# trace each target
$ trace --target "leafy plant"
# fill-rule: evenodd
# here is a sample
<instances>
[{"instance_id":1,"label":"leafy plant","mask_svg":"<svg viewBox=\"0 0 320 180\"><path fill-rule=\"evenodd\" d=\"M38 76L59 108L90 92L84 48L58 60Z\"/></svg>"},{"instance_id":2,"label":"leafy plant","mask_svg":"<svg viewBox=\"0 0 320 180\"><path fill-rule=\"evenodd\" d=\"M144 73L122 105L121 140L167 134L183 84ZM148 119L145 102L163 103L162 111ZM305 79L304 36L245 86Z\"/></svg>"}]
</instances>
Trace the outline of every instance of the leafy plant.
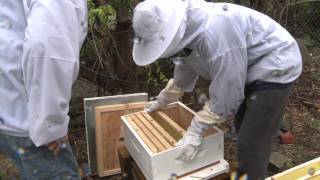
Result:
<instances>
[{"instance_id":1,"label":"leafy plant","mask_svg":"<svg viewBox=\"0 0 320 180\"><path fill-rule=\"evenodd\" d=\"M312 127L318 130L320 130L320 120L316 119L313 119L311 126Z\"/></svg>"},{"instance_id":2,"label":"leafy plant","mask_svg":"<svg viewBox=\"0 0 320 180\"><path fill-rule=\"evenodd\" d=\"M156 61L156 62L146 68L147 72L147 85L149 88L150 89L154 89L154 88L158 89L158 88L163 86L164 85L168 82L168 79L166 75L161 68L159 61Z\"/></svg>"},{"instance_id":3,"label":"leafy plant","mask_svg":"<svg viewBox=\"0 0 320 180\"><path fill-rule=\"evenodd\" d=\"M88 4L89 8L88 16L89 22L89 26L92 27L96 24L101 25L99 26L109 27L113 26L116 22L116 12L114 8L110 5L102 6L95 7L97 6L95 4L91 2L92 3Z\"/></svg>"}]
</instances>

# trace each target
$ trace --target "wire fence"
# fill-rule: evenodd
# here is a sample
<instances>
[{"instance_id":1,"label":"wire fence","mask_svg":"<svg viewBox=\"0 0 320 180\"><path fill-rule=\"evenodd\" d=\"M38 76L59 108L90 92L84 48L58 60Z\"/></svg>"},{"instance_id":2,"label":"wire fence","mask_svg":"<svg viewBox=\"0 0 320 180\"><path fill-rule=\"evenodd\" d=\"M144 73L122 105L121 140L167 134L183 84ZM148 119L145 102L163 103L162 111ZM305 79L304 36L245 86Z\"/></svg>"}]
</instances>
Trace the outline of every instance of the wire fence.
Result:
<instances>
[{"instance_id":1,"label":"wire fence","mask_svg":"<svg viewBox=\"0 0 320 180\"><path fill-rule=\"evenodd\" d=\"M257 10L268 15L278 22L283 26L297 38L304 43L307 47L320 47L320 0L267 0L269 1L263 0L214 0L214 2L221 2L240 3L240 4Z\"/></svg>"},{"instance_id":2,"label":"wire fence","mask_svg":"<svg viewBox=\"0 0 320 180\"><path fill-rule=\"evenodd\" d=\"M316 1L302 1L290 2L284 7L282 9L278 17L281 24L285 27L298 38L304 42L304 44L310 47L316 46L320 47L320 1L318 0Z\"/></svg>"}]
</instances>

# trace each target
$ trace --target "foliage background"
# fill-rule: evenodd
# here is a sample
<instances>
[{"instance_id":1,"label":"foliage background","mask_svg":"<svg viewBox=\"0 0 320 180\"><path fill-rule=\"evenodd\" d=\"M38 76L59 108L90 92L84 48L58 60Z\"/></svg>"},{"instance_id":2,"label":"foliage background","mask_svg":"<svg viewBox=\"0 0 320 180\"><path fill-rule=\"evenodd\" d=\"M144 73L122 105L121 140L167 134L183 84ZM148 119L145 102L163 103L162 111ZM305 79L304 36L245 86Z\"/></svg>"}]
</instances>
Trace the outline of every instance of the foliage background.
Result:
<instances>
[{"instance_id":1,"label":"foliage background","mask_svg":"<svg viewBox=\"0 0 320 180\"><path fill-rule=\"evenodd\" d=\"M173 65L169 62L161 61L145 67L138 67L134 65L131 54L132 42L132 28L131 23L133 8L140 1L136 0L88 0L89 8L89 32L87 40L82 51L81 66L82 67L81 76L103 88L97 93L100 95L106 95L126 91L136 91L140 89L147 89L152 95L156 95L159 87L162 87L172 75L172 71ZM261 0L245 0L239 1L227 0L223 2L228 2L232 3L236 2L248 7L253 8L270 16L285 27L309 49L320 46L320 0L271 0L267 1ZM113 86L108 85L113 84Z\"/></svg>"}]
</instances>

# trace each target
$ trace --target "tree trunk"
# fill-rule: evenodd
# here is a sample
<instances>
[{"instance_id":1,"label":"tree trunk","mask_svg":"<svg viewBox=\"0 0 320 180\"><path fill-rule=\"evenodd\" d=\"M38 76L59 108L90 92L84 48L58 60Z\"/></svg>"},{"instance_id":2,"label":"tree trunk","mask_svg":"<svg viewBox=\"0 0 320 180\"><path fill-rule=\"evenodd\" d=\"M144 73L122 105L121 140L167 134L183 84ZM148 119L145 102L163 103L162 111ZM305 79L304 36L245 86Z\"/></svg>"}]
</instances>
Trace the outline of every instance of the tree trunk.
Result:
<instances>
[{"instance_id":1,"label":"tree trunk","mask_svg":"<svg viewBox=\"0 0 320 180\"><path fill-rule=\"evenodd\" d=\"M131 22L129 16L129 8L126 6L121 6L116 9L117 18L117 23L116 32L118 51L120 58L120 60L117 60L116 65L117 75L121 78L126 78L133 77L134 79L135 69L136 67L132 59L132 50L131 52L132 47L131 43L132 39L130 27L131 26Z\"/></svg>"},{"instance_id":2,"label":"tree trunk","mask_svg":"<svg viewBox=\"0 0 320 180\"><path fill-rule=\"evenodd\" d=\"M100 6L105 5L106 4L106 0L96 0L94 1L95 5Z\"/></svg>"}]
</instances>

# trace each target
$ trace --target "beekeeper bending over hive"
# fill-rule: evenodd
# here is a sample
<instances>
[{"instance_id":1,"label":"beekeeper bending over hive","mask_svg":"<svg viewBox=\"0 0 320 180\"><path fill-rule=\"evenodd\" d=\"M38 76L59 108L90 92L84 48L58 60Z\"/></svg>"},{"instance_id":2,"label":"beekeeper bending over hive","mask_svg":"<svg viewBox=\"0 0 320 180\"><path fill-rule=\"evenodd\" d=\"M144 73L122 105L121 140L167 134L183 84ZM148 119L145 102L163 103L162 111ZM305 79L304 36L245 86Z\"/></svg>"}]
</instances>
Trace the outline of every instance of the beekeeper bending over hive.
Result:
<instances>
[{"instance_id":1,"label":"beekeeper bending over hive","mask_svg":"<svg viewBox=\"0 0 320 180\"><path fill-rule=\"evenodd\" d=\"M137 5L134 13L133 26L135 35L133 53L134 62L141 66L147 65L159 59L172 59L175 63L174 76L160 93L156 101L151 102L145 110L151 112L179 99L184 93L192 91L199 76L211 80L209 88L210 99L194 118L187 132L178 144L182 147L177 159L189 161L195 158L201 144L203 134L211 125L223 122L230 118L235 118L235 125L238 137L237 145L239 166L238 173L246 173L251 180L264 179L272 147L275 141L285 106L287 102L292 83L298 78L302 70L302 61L298 46L294 38L282 27L276 22L267 16L256 11L237 5L222 3L211 3L200 0L147 0Z\"/></svg>"}]
</instances>

